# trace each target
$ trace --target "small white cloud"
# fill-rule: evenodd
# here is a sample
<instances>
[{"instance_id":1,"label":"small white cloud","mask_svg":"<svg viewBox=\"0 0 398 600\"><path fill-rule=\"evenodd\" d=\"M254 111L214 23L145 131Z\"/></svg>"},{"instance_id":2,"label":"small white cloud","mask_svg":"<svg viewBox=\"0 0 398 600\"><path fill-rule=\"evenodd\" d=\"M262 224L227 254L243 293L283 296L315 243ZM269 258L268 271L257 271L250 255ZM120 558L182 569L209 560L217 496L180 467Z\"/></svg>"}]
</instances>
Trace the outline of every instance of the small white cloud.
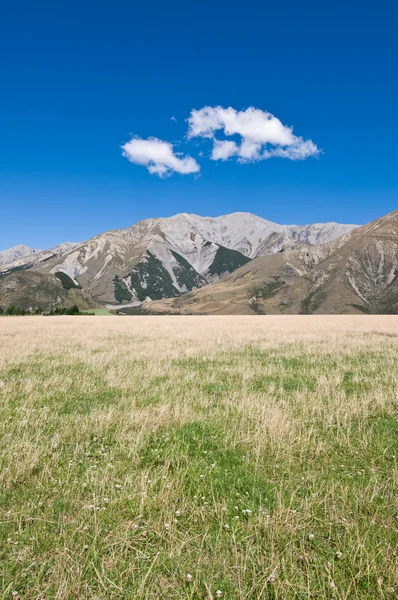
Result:
<instances>
[{"instance_id":1,"label":"small white cloud","mask_svg":"<svg viewBox=\"0 0 398 600\"><path fill-rule=\"evenodd\" d=\"M181 153L176 154L173 150L173 145L154 137L143 139L135 137L122 146L123 154L130 162L145 166L151 174L155 174L161 177L165 177L175 172L183 174L198 173L200 170L200 166L193 157L185 156Z\"/></svg>"},{"instance_id":2,"label":"small white cloud","mask_svg":"<svg viewBox=\"0 0 398 600\"><path fill-rule=\"evenodd\" d=\"M238 147L235 142L231 141L224 141L214 140L214 144L211 156L212 160L223 160L223 161L227 160L238 152Z\"/></svg>"},{"instance_id":3,"label":"small white cloud","mask_svg":"<svg viewBox=\"0 0 398 600\"><path fill-rule=\"evenodd\" d=\"M212 139L214 144L211 156L212 160L227 160L235 155L240 162L247 162L278 157L287 158L291 160L302 160L311 156L318 156L321 150L310 140L306 140L293 134L293 129L282 124L280 120L270 113L250 107L244 111L237 111L231 107L227 108L217 107L205 107L199 110L192 110L188 122L188 138L200 137ZM239 135L241 139L239 146L235 141L215 139L216 131L221 131L227 136Z\"/></svg>"},{"instance_id":4,"label":"small white cloud","mask_svg":"<svg viewBox=\"0 0 398 600\"><path fill-rule=\"evenodd\" d=\"M176 121L178 120L174 117L176 116L173 116L169 119L172 121Z\"/></svg>"},{"instance_id":5,"label":"small white cloud","mask_svg":"<svg viewBox=\"0 0 398 600\"><path fill-rule=\"evenodd\" d=\"M311 140L303 140L299 137L300 141L298 143L284 148L280 147L269 151L265 150L262 155L262 158L267 159L265 158L278 157L287 158L293 160L303 160L310 156L318 156L321 151L317 147Z\"/></svg>"}]
</instances>

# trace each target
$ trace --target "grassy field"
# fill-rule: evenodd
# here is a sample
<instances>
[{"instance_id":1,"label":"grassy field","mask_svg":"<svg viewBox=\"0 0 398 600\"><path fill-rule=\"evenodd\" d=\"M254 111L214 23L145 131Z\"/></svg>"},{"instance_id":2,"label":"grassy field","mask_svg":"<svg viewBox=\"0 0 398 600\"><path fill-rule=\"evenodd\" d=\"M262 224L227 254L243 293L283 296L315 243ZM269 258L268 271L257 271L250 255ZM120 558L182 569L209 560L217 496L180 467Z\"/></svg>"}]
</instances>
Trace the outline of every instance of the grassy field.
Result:
<instances>
[{"instance_id":1,"label":"grassy field","mask_svg":"<svg viewBox=\"0 0 398 600\"><path fill-rule=\"evenodd\" d=\"M104 308L101 308L97 309L89 309L88 312L93 313L98 316L105 316L114 314L113 312L108 309Z\"/></svg>"},{"instance_id":2,"label":"grassy field","mask_svg":"<svg viewBox=\"0 0 398 600\"><path fill-rule=\"evenodd\" d=\"M0 319L0 599L217 599L241 600L268 599L394 599L398 597L398 423L397 400L398 370L398 317L82 317L73 317L12 317Z\"/></svg>"}]
</instances>

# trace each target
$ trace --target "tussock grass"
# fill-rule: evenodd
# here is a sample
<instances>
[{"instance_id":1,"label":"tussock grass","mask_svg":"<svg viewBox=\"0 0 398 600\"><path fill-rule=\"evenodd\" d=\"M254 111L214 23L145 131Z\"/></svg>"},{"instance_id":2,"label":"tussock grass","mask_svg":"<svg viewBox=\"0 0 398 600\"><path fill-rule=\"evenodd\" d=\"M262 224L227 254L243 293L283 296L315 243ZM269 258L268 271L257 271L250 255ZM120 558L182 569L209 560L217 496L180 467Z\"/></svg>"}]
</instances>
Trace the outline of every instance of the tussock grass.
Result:
<instances>
[{"instance_id":1,"label":"tussock grass","mask_svg":"<svg viewBox=\"0 0 398 600\"><path fill-rule=\"evenodd\" d=\"M9 318L0 320L0 598L53 599L237 599L392 599L398 597L398 423L397 400L398 372L398 320L394 317L125 317L81 317Z\"/></svg>"}]
</instances>

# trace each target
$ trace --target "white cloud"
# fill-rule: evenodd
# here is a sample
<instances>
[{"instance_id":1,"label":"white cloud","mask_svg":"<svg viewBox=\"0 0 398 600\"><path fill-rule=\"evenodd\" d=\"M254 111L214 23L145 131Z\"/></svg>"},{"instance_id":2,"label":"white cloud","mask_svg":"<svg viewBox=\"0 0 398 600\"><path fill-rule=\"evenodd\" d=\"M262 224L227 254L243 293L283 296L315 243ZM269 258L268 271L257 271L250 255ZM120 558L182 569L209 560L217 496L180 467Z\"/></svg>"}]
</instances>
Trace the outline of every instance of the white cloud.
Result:
<instances>
[{"instance_id":1,"label":"white cloud","mask_svg":"<svg viewBox=\"0 0 398 600\"><path fill-rule=\"evenodd\" d=\"M245 162L268 159L274 157L280 157L292 160L302 160L312 156L318 156L321 150L310 140L306 140L293 134L293 128L283 125L281 121L270 113L250 107L244 111L237 111L231 107L227 108L217 107L205 107L199 110L192 110L188 122L188 138L199 137L212 139L214 144L211 156L212 160L227 160L235 155L240 162ZM218 131L222 131L226 136L240 135L241 139L240 145L233 141L216 139L214 134Z\"/></svg>"},{"instance_id":2,"label":"white cloud","mask_svg":"<svg viewBox=\"0 0 398 600\"><path fill-rule=\"evenodd\" d=\"M238 152L238 147L235 142L231 141L224 141L214 140L214 144L211 156L212 160L227 160Z\"/></svg>"},{"instance_id":3,"label":"white cloud","mask_svg":"<svg viewBox=\"0 0 398 600\"><path fill-rule=\"evenodd\" d=\"M123 154L130 162L145 166L151 174L155 174L160 177L164 177L176 172L183 174L198 173L201 168L194 158L173 151L173 145L154 137L143 139L135 137L122 146Z\"/></svg>"}]
</instances>

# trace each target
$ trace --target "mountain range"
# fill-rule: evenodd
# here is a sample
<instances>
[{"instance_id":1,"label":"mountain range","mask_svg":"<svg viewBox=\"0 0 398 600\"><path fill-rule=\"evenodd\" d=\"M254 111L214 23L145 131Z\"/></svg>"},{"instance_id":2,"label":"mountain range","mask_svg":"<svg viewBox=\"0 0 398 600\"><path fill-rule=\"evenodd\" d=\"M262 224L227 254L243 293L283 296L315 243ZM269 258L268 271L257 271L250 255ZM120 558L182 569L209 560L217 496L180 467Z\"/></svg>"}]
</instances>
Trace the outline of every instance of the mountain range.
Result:
<instances>
[{"instance_id":1,"label":"mountain range","mask_svg":"<svg viewBox=\"0 0 398 600\"><path fill-rule=\"evenodd\" d=\"M83 308L106 306L119 312L184 313L210 314L229 313L372 312L395 311L397 273L398 211L363 227L330 223L304 225L279 225L249 213L235 213L213 218L182 213L169 218L147 219L125 229L108 231L79 244L66 243L47 250L35 250L21 245L0 253L0 307L14 304L23 308L48 308L75 302Z\"/></svg>"},{"instance_id":2,"label":"mountain range","mask_svg":"<svg viewBox=\"0 0 398 600\"><path fill-rule=\"evenodd\" d=\"M356 226L332 223L297 226L276 224L249 213L235 213L214 218L191 215L183 213L169 218L147 219L125 229L108 231L80 244L66 243L43 252L22 246L0 253L0 302L11 301L25 308L36 307L39 300L45 308L65 302L72 289L75 300L80 294L83 304L104 304L112 308L122 305L137 306L145 301L176 297L219 280L251 261L255 257L294 249L305 244L317 244L328 242ZM49 301L44 302L46 293Z\"/></svg>"},{"instance_id":3,"label":"mountain range","mask_svg":"<svg viewBox=\"0 0 398 600\"><path fill-rule=\"evenodd\" d=\"M306 245L291 251L256 258L221 281L178 299L169 299L151 303L145 310L152 313L205 314L358 314L363 313L398 314L398 210L367 225L353 229L334 240L318 246Z\"/></svg>"}]
</instances>

